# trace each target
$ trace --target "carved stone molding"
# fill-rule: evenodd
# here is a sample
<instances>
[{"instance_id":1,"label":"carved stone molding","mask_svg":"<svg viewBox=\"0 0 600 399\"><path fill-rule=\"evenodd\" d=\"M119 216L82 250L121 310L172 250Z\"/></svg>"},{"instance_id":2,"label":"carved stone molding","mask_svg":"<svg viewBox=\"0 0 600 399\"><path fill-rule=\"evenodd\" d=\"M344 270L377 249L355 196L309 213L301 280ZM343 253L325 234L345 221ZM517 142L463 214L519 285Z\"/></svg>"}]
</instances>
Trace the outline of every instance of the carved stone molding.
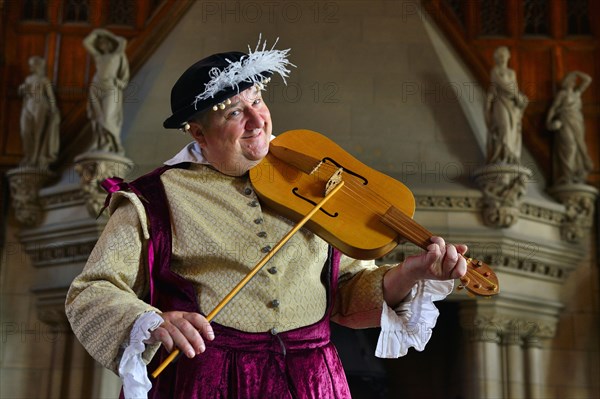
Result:
<instances>
[{"instance_id":1,"label":"carved stone molding","mask_svg":"<svg viewBox=\"0 0 600 399\"><path fill-rule=\"evenodd\" d=\"M416 204L418 209L430 209L445 210L466 211L473 210L480 212L484 205L484 199L477 196L469 196L465 195L459 196L450 196L415 195ZM563 211L528 202L524 199L520 206L520 218L526 218L532 220L540 221L544 223L558 226L562 224L565 214Z\"/></svg>"},{"instance_id":2,"label":"carved stone molding","mask_svg":"<svg viewBox=\"0 0 600 399\"><path fill-rule=\"evenodd\" d=\"M418 208L454 209L461 210L480 210L483 204L483 200L479 197L459 196L420 196L415 196L416 202Z\"/></svg>"},{"instance_id":3,"label":"carved stone molding","mask_svg":"<svg viewBox=\"0 0 600 399\"><path fill-rule=\"evenodd\" d=\"M531 170L522 166L515 164L492 164L483 167L474 172L474 178L484 195L483 202L482 213L484 222L487 226L499 228L511 227L519 219L521 199L526 191L526 183L531 178L532 174Z\"/></svg>"},{"instance_id":4,"label":"carved stone molding","mask_svg":"<svg viewBox=\"0 0 600 399\"><path fill-rule=\"evenodd\" d=\"M520 210L521 218L526 218L532 220L540 221L544 223L559 226L561 225L565 217L564 212L537 205L530 203L524 201L521 205Z\"/></svg>"},{"instance_id":5,"label":"carved stone molding","mask_svg":"<svg viewBox=\"0 0 600 399\"><path fill-rule=\"evenodd\" d=\"M595 187L583 184L566 184L551 187L548 191L554 197L565 206L566 210L561 226L561 234L563 239L569 242L578 243L588 233L593 224L595 202L598 195L598 191Z\"/></svg>"},{"instance_id":6,"label":"carved stone molding","mask_svg":"<svg viewBox=\"0 0 600 399\"><path fill-rule=\"evenodd\" d=\"M65 305L66 289L33 289L33 291L36 295L36 307L38 319L44 323L49 325L60 331L70 331L69 323L65 313Z\"/></svg>"},{"instance_id":7,"label":"carved stone molding","mask_svg":"<svg viewBox=\"0 0 600 399\"><path fill-rule=\"evenodd\" d=\"M113 153L101 151L95 151L82 154L75 158L75 169L80 176L80 183L85 195L87 208L91 216L96 217L100 212L103 206L106 194L99 184L105 179L116 176L123 177L127 175L134 165L132 160L123 156Z\"/></svg>"},{"instance_id":8,"label":"carved stone molding","mask_svg":"<svg viewBox=\"0 0 600 399\"><path fill-rule=\"evenodd\" d=\"M53 173L46 169L24 167L7 171L7 176L9 180L12 203L17 220L26 226L36 226L41 222L43 215L42 207L39 200L39 190L57 176Z\"/></svg>"},{"instance_id":9,"label":"carved stone molding","mask_svg":"<svg viewBox=\"0 0 600 399\"><path fill-rule=\"evenodd\" d=\"M29 256L34 267L45 267L52 266L56 264L73 263L81 262L85 263L95 244L95 240L90 239L82 242L70 242L58 241L51 244L30 244L26 245L26 251Z\"/></svg>"},{"instance_id":10,"label":"carved stone molding","mask_svg":"<svg viewBox=\"0 0 600 399\"><path fill-rule=\"evenodd\" d=\"M516 256L500 254L483 256L483 261L491 265L501 266L511 270L523 272L536 276L553 278L554 279L565 279L570 272L570 268L563 267L558 264L552 265L536 259L534 258L524 258Z\"/></svg>"}]
</instances>

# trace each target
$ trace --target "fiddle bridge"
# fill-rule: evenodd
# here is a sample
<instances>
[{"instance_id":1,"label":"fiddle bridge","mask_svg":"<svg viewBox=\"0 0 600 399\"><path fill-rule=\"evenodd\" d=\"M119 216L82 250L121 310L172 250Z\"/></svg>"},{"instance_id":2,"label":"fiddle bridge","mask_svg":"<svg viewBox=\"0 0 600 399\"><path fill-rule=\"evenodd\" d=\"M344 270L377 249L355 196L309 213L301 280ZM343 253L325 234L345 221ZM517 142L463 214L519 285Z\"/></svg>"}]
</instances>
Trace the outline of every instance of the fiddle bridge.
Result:
<instances>
[{"instance_id":1,"label":"fiddle bridge","mask_svg":"<svg viewBox=\"0 0 600 399\"><path fill-rule=\"evenodd\" d=\"M324 196L327 196L333 189L339 185L342 180L342 176L343 168L339 167L328 180L325 187L325 191Z\"/></svg>"}]
</instances>

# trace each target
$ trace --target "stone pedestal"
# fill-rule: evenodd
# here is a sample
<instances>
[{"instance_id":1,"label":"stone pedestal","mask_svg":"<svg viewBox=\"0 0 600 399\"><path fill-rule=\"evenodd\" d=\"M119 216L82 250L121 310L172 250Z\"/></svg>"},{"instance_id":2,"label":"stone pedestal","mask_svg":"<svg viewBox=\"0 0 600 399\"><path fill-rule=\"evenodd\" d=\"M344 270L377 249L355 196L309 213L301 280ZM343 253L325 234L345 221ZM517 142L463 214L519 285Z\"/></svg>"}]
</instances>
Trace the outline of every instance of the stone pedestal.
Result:
<instances>
[{"instance_id":1,"label":"stone pedestal","mask_svg":"<svg viewBox=\"0 0 600 399\"><path fill-rule=\"evenodd\" d=\"M52 180L56 178L55 174L49 170L29 167L22 167L7 171L7 176L9 181L12 200L12 205L14 209L17 220L25 226L33 226L38 225L41 221L43 214L39 199L39 190L46 185Z\"/></svg>"},{"instance_id":2,"label":"stone pedestal","mask_svg":"<svg viewBox=\"0 0 600 399\"><path fill-rule=\"evenodd\" d=\"M519 219L521 198L525 194L527 181L531 178L532 174L531 170L520 165L504 164L495 164L486 166L474 172L474 178L484 195L482 213L484 223L489 227L504 228L512 226Z\"/></svg>"},{"instance_id":3,"label":"stone pedestal","mask_svg":"<svg viewBox=\"0 0 600 399\"><path fill-rule=\"evenodd\" d=\"M591 228L593 224L595 202L599 192L595 187L583 184L565 184L551 187L548 192L562 204L566 207L566 212L561 227L561 234L563 239L570 242L579 242Z\"/></svg>"},{"instance_id":4,"label":"stone pedestal","mask_svg":"<svg viewBox=\"0 0 600 399\"><path fill-rule=\"evenodd\" d=\"M105 179L113 176L124 177L130 172L134 165L132 160L128 158L114 153L102 151L94 151L82 154L75 158L75 169L80 176L80 183L86 199L87 208L90 215L96 217L100 212L104 204L106 193L99 184Z\"/></svg>"}]
</instances>

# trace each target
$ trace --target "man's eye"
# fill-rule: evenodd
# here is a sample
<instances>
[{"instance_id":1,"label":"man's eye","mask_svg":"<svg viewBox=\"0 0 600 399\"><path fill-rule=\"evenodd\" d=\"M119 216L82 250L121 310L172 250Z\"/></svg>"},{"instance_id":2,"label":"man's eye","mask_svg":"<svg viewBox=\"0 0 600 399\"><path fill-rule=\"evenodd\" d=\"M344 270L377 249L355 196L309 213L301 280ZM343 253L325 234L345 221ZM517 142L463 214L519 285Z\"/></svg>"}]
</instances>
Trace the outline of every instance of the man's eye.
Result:
<instances>
[{"instance_id":1,"label":"man's eye","mask_svg":"<svg viewBox=\"0 0 600 399\"><path fill-rule=\"evenodd\" d=\"M227 119L234 117L240 114L240 111L238 110L235 110L231 111L231 112L227 114Z\"/></svg>"},{"instance_id":2,"label":"man's eye","mask_svg":"<svg viewBox=\"0 0 600 399\"><path fill-rule=\"evenodd\" d=\"M260 98L258 98L253 101L253 105L256 105L261 103L262 101L262 99Z\"/></svg>"}]
</instances>

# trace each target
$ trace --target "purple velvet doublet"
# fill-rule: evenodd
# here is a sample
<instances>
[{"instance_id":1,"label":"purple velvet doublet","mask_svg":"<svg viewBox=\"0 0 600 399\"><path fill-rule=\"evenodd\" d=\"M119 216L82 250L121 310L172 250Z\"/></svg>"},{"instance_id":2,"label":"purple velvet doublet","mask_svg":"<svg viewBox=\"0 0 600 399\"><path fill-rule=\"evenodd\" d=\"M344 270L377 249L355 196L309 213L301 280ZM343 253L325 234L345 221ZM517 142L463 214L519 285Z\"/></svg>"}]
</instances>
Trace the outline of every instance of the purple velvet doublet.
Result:
<instances>
[{"instance_id":1,"label":"purple velvet doublet","mask_svg":"<svg viewBox=\"0 0 600 399\"><path fill-rule=\"evenodd\" d=\"M338 279L340 254L337 250L330 249L328 260L324 266L321 278L327 289L327 312L316 324L284 332L247 333L211 322L215 335L214 341L206 341L207 351L191 359L183 356L171 364L154 381L148 398L197 398L208 399L231 398L263 399L308 398L322 399L351 397L342 365L335 348L330 341L329 318L333 304ZM129 189L140 196L148 214L151 237L149 247L150 303L163 311L175 310L196 312L199 308L193 285L170 270L171 250L171 229L167 199L159 176L170 167L162 167L128 184L121 184L119 189ZM152 371L169 355L162 346L149 365L148 370ZM175 167L187 167L183 164Z\"/></svg>"}]
</instances>

